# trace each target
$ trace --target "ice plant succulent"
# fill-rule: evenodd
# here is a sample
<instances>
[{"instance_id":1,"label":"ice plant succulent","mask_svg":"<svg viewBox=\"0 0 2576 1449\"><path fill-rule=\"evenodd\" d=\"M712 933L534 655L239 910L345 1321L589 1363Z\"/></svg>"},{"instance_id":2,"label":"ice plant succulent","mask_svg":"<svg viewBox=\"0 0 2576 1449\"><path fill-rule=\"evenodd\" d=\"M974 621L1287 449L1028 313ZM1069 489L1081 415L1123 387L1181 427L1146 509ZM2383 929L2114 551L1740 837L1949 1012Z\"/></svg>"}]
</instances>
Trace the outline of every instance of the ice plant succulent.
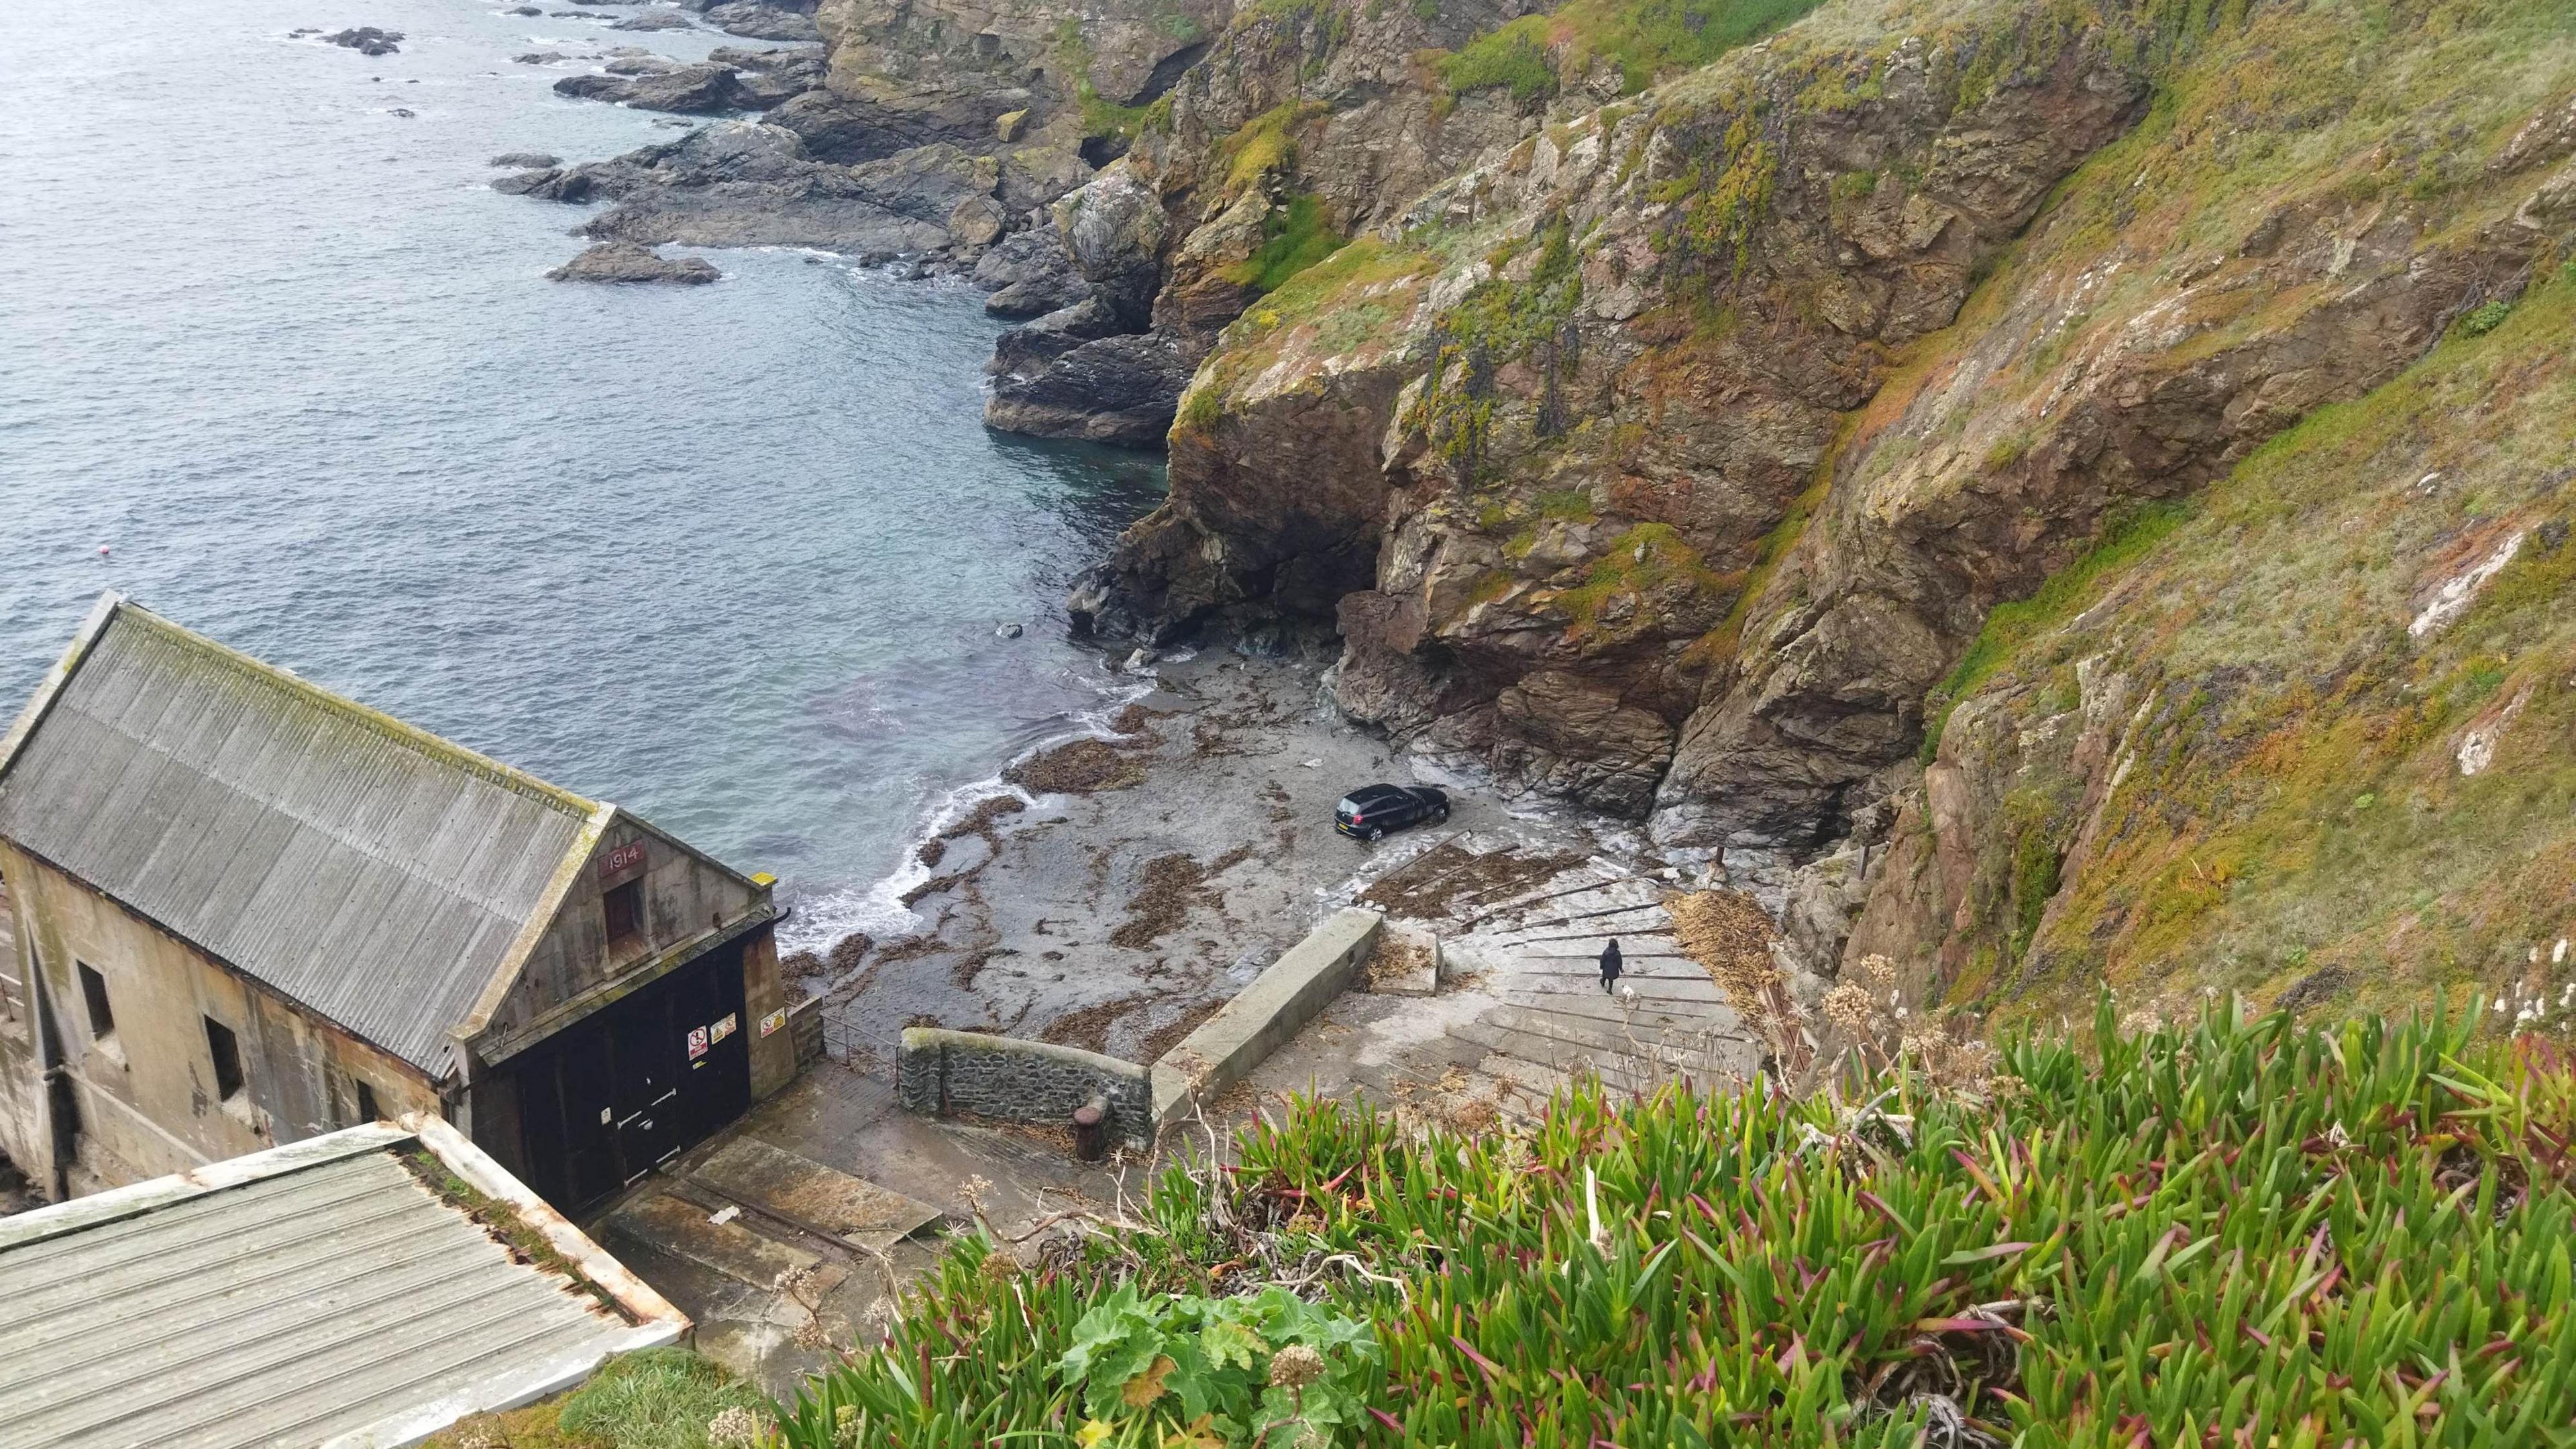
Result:
<instances>
[{"instance_id":1,"label":"ice plant succulent","mask_svg":"<svg viewBox=\"0 0 2576 1449\"><path fill-rule=\"evenodd\" d=\"M789 1445L820 1449L846 1407L885 1445L965 1446L1019 1431L1134 1445L1331 1443L1569 1449L1593 1445L2256 1444L2576 1445L2576 1155L2576 1074L2545 1044L2482 1042L2465 1020L2361 1021L2322 1031L2212 1002L2192 1021L2128 1036L2106 999L2085 1041L2008 1038L1975 1086L1925 1073L1910 1057L1858 1059L1823 1093L1664 1091L1620 1100L1588 1084L1562 1092L1527 1138L1410 1130L1363 1106L1308 1102L1241 1135L1233 1167L1175 1166L1155 1184L1149 1221L1099 1226L1076 1256L1002 1286L982 1275L983 1241L968 1239L904 1313L888 1345L814 1382L781 1427ZM1230 1398L1185 1399L1195 1374L1235 1375ZM1327 1365L1316 1380L1290 1389L1302 1343Z\"/></svg>"}]
</instances>

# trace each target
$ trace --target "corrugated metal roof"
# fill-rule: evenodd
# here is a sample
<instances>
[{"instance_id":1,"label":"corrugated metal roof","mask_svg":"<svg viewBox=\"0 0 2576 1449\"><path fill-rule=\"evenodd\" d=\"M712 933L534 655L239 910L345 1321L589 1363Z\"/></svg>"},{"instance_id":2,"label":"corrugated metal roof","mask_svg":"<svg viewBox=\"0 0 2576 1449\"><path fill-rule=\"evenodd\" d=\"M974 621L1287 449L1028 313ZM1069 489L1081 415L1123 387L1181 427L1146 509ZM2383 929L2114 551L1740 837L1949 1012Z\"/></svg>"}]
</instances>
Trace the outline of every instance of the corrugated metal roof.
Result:
<instances>
[{"instance_id":1,"label":"corrugated metal roof","mask_svg":"<svg viewBox=\"0 0 2576 1449\"><path fill-rule=\"evenodd\" d=\"M531 1366L571 1360L584 1366L639 1339L639 1329L561 1275L518 1260L465 1213L430 1190L399 1159L386 1129L356 1129L337 1156L197 1193L146 1184L126 1214L79 1212L97 1199L31 1215L0 1246L0 1449L211 1449L315 1445L448 1403L487 1405L497 1381L525 1379Z\"/></svg>"},{"instance_id":2,"label":"corrugated metal roof","mask_svg":"<svg viewBox=\"0 0 2576 1449\"><path fill-rule=\"evenodd\" d=\"M436 1076L448 1067L447 1030L466 1016L545 897L551 879L598 806L186 631L132 604L118 602L0 778L0 833L291 998Z\"/></svg>"}]
</instances>

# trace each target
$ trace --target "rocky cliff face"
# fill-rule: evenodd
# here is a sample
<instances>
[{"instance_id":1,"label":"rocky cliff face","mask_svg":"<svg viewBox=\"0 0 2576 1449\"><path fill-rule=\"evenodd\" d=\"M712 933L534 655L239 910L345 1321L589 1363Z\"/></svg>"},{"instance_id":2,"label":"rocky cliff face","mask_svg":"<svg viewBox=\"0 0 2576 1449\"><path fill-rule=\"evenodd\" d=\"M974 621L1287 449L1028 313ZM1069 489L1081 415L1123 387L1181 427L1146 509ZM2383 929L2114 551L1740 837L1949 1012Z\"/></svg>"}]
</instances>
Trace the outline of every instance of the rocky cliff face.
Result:
<instances>
[{"instance_id":1,"label":"rocky cliff face","mask_svg":"<svg viewBox=\"0 0 2576 1449\"><path fill-rule=\"evenodd\" d=\"M2007 84L1961 93L1980 35L1934 43L1894 27L1836 28L1831 12L1658 93L1544 128L1437 187L1382 233L1233 325L1173 432L1173 504L1134 531L1092 593L1100 623L1170 634L1220 610L1337 611L1349 648L1339 685L1345 707L1432 750L1480 757L1511 783L1642 816L1719 658L1711 640L1745 599L1767 542L1813 482L1845 413L1870 399L1902 346L1951 321L1978 266L2014 237L2052 185L2137 117L2147 92L2143 68L2093 33L2070 37Z\"/></svg>"},{"instance_id":2,"label":"rocky cliff face","mask_svg":"<svg viewBox=\"0 0 2576 1449\"><path fill-rule=\"evenodd\" d=\"M1132 150L1057 208L1055 222L1088 289L1078 305L1036 321L998 349L990 423L1012 431L1144 444L1162 443L1189 375L1243 309L1359 232L1398 216L1405 204L1483 151L1535 124L1535 110L1494 91L1453 94L1425 61L1523 14L1516 0L1476 0L1433 6L1362 0L1271 1L1242 11L1140 124Z\"/></svg>"},{"instance_id":3,"label":"rocky cliff face","mask_svg":"<svg viewBox=\"0 0 2576 1449\"><path fill-rule=\"evenodd\" d=\"M1097 628L1164 637L1216 622L1331 618L1345 641L1338 696L1348 712L1502 785L1645 819L1668 856L1705 861L1803 921L1804 950L1828 973L1863 903L1870 936L1961 971L2050 949L2049 901L2092 860L2073 821L2111 797L2127 723L2154 691L2130 658L2158 643L2152 628L2013 706L1978 694L1997 659L1980 632L2236 477L2322 408L2370 405L2470 319L2513 304L2566 246L2567 17L2479 3L2428 3L2368 17L2333 0L2197 8L2146 1L2108 6L1840 4L1648 95L1532 126L1238 315L1195 376L1171 433L1173 495L1075 595ZM2227 534L2199 534L2220 575L2255 573ZM2028 767L2067 782L2044 811L2017 781ZM2049 867L2010 863L2043 815ZM2063 960L2100 962L2109 948L2065 942Z\"/></svg>"},{"instance_id":4,"label":"rocky cliff face","mask_svg":"<svg viewBox=\"0 0 2576 1449\"><path fill-rule=\"evenodd\" d=\"M2221 262L2195 284L2221 296L2229 277L2279 267L2313 282L2315 306L2283 319L2285 336L2326 339L2304 359L2339 395L2196 489L2130 514L2029 598L1996 611L1929 702L1935 737L1922 777L1895 795L1894 829L1850 947L1913 959L1957 1002L2015 1017L2063 1009L2108 979L2133 1009L2179 1012L2206 989L2304 1006L2346 1002L2382 1009L2482 992L2498 1025L2565 1029L2575 1000L2576 850L2567 803L2576 796L2575 552L2564 547L2576 501L2575 278L2563 262L2576 218L2576 109L2565 90L2571 38L2563 27L2490 55L2475 92L2435 67L2461 59L2428 46L2377 73L2410 93L2400 134L2453 135L2452 146L2369 148L2339 191L2236 215ZM2429 284L2456 300L2443 312L2391 300ZM2276 371L2240 395L2277 398L2286 385Z\"/></svg>"},{"instance_id":5,"label":"rocky cliff face","mask_svg":"<svg viewBox=\"0 0 2576 1449\"><path fill-rule=\"evenodd\" d=\"M2453 318L2524 286L2539 237L2513 229L2460 227L2457 212L2407 195L2414 166L2468 167L2440 141L2407 143L2403 121L2345 122L2287 166L2248 136L2303 119L2249 109L2241 96L2294 42L2327 44L2316 10L2284 8L2228 35L2165 83L2176 101L2194 106L2100 156L1987 292L1990 305L1915 358L1904 379L1858 418L1822 509L1746 616L1740 651L1685 726L1659 800L1656 834L1671 843L1774 845L1834 816L1838 799L1913 752L1925 729L1924 705L1997 603L2028 596L2102 535L2107 520L2147 502L2190 495L2321 404L2364 395L2426 352ZM2461 177L2426 188L2451 202L2510 207L2518 199ZM2311 78L2330 54L2307 49L2298 69ZM2350 94L2301 98L2300 106L2360 103ZM2366 191L2346 167L2372 167Z\"/></svg>"}]
</instances>

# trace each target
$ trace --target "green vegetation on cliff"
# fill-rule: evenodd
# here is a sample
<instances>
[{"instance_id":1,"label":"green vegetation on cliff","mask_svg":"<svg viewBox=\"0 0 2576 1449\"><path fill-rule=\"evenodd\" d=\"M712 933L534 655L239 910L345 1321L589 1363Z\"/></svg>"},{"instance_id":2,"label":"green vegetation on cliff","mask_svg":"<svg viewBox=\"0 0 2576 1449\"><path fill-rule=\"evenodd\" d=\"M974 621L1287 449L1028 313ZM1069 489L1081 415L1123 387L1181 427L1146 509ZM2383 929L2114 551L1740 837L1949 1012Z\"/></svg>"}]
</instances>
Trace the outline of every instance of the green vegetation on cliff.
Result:
<instances>
[{"instance_id":1,"label":"green vegetation on cliff","mask_svg":"<svg viewBox=\"0 0 2576 1449\"><path fill-rule=\"evenodd\" d=\"M1911 1041L1831 1094L1663 1092L1622 1102L1585 1087L1560 1096L1538 1124L1465 1136L1408 1130L1369 1109L1306 1103L1242 1136L1233 1168L1166 1171L1137 1222L1105 1226L1029 1271L969 1238L905 1309L887 1341L811 1384L785 1427L794 1449L846 1446L1363 1444L1555 1449L1597 1445L2263 1445L2576 1443L2575 1078L2546 1044L2478 1045L2458 1024L2356 1022L2324 1033L2213 1008L2187 1027L2125 1035L2104 1000L2089 1044L2012 1039L1997 1054Z\"/></svg>"},{"instance_id":2,"label":"green vegetation on cliff","mask_svg":"<svg viewBox=\"0 0 2576 1449\"><path fill-rule=\"evenodd\" d=\"M1926 764L1936 758L1943 725L1957 702L1982 686L2021 646L2060 624L2099 594L2095 587L2101 576L2141 558L2192 515L2189 503L2176 501L2150 504L2128 513L2104 527L2102 541L2072 565L2052 575L2032 597L1998 605L1989 615L1976 640L1928 702L1926 734L1920 753Z\"/></svg>"},{"instance_id":3,"label":"green vegetation on cliff","mask_svg":"<svg viewBox=\"0 0 2576 1449\"><path fill-rule=\"evenodd\" d=\"M1100 94L1089 73L1095 56L1077 18L1069 17L1058 26L1053 37L1063 67L1074 77L1074 95L1086 136L1130 140L1147 130L1168 130L1171 113L1170 94L1147 103L1124 106ZM1158 18L1157 28L1175 34L1174 22L1195 31L1196 21L1178 12Z\"/></svg>"},{"instance_id":4,"label":"green vegetation on cliff","mask_svg":"<svg viewBox=\"0 0 2576 1449\"><path fill-rule=\"evenodd\" d=\"M1263 244L1250 258L1224 275L1265 295L1276 290L1296 274L1334 254L1346 241L1332 226L1321 199L1310 193L1297 193L1271 211L1263 220Z\"/></svg>"},{"instance_id":5,"label":"green vegetation on cliff","mask_svg":"<svg viewBox=\"0 0 2576 1449\"><path fill-rule=\"evenodd\" d=\"M1563 433L1565 421L1556 388L1560 375L1572 370L1579 358L1580 335L1573 318L1584 288L1567 220L1559 215L1546 218L1532 238L1538 249L1525 268L1513 266L1527 255L1525 241L1508 242L1489 259L1501 274L1476 285L1436 323L1425 385L1407 426L1419 428L1466 482L1475 479L1486 450L1496 403L1495 374L1502 368L1528 359L1541 372L1545 388L1534 427L1543 438Z\"/></svg>"},{"instance_id":6,"label":"green vegetation on cliff","mask_svg":"<svg viewBox=\"0 0 2576 1449\"><path fill-rule=\"evenodd\" d=\"M2475 986L2520 1020L2562 1021L2576 888L2576 549L2566 546L2576 480L2576 274L2560 269L2502 314L2475 315L2425 361L2363 399L2320 409L2183 508L2156 509L2025 602L1996 609L1943 696L1987 712L1986 734L2030 730L2084 702L2076 664L2132 682L2124 717L2106 722L2117 779L2088 807L2088 773L2059 750L2038 749L2014 766L2054 852L2090 837L2043 930L1990 917L1980 937L2012 930L2024 946L1955 982L1954 999L2015 1013L2052 1012L2100 979L2181 1000L2209 988L2356 1000L2382 1010ZM1997 833L1979 847L1998 854L2025 848Z\"/></svg>"},{"instance_id":7,"label":"green vegetation on cliff","mask_svg":"<svg viewBox=\"0 0 2576 1449\"><path fill-rule=\"evenodd\" d=\"M1550 13L1517 19L1439 59L1440 80L1453 93L1500 88L1522 103L1554 96L1561 89L1580 81L1596 63L1607 61L1618 66L1625 92L1634 93L1670 74L1704 65L1731 49L1766 34L1814 9L1820 0L1574 0Z\"/></svg>"},{"instance_id":8,"label":"green vegetation on cliff","mask_svg":"<svg viewBox=\"0 0 2576 1449\"><path fill-rule=\"evenodd\" d=\"M1252 118L1217 144L1216 158L1226 171L1225 193L1235 195L1267 181L1274 173L1293 172L1296 162L1295 130L1331 109L1322 101L1302 100L1285 103Z\"/></svg>"},{"instance_id":9,"label":"green vegetation on cliff","mask_svg":"<svg viewBox=\"0 0 2576 1449\"><path fill-rule=\"evenodd\" d=\"M1229 395L1240 378L1259 375L1292 356L1343 356L1398 346L1419 292L1440 264L1435 254L1365 235L1326 250L1320 260L1293 268L1271 291L1228 326L1221 348L1181 399L1174 434L1206 434L1222 420ZM1293 236L1293 222L1273 237Z\"/></svg>"}]
</instances>

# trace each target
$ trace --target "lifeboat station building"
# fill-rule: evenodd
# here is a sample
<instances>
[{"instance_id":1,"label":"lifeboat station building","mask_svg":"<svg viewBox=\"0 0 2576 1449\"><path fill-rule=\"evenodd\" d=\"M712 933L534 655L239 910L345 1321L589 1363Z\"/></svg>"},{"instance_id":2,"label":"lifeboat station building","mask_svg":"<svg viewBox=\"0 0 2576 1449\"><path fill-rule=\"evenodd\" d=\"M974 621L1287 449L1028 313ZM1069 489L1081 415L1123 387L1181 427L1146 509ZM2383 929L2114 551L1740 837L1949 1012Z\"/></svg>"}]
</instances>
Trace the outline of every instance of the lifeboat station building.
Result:
<instances>
[{"instance_id":1,"label":"lifeboat station building","mask_svg":"<svg viewBox=\"0 0 2576 1449\"><path fill-rule=\"evenodd\" d=\"M331 693L108 594L0 743L0 1150L50 1199L86 1195L410 1112L438 1115L563 1212L588 1209L720 1128L795 1076L768 877L742 875L614 805L586 799Z\"/></svg>"}]
</instances>

